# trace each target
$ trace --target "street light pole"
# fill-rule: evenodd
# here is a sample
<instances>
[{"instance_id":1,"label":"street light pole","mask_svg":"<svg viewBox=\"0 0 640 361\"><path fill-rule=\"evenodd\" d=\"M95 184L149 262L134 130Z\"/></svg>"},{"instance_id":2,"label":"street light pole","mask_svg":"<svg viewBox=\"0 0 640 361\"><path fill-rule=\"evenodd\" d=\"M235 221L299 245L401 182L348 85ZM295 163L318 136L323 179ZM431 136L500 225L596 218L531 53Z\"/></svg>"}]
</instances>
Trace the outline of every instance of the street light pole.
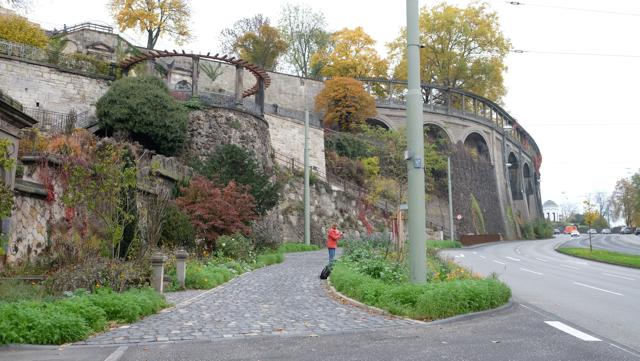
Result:
<instances>
[{"instance_id":1,"label":"street light pole","mask_svg":"<svg viewBox=\"0 0 640 361\"><path fill-rule=\"evenodd\" d=\"M310 188L309 182L310 174L309 153L310 151L309 136L309 112L306 100L306 90L304 86L304 82L302 82L305 108L304 117L304 244L310 245Z\"/></svg>"},{"instance_id":2,"label":"street light pole","mask_svg":"<svg viewBox=\"0 0 640 361\"><path fill-rule=\"evenodd\" d=\"M408 149L405 154L408 172L408 211L409 245L409 259L410 279L412 283L426 283L426 229L425 206L424 155L423 106L422 95L420 89L420 63L419 52L421 47L419 43L418 17L419 11L418 0L406 0L407 24L408 83L407 102L407 125L406 129Z\"/></svg>"},{"instance_id":3,"label":"street light pole","mask_svg":"<svg viewBox=\"0 0 640 361\"><path fill-rule=\"evenodd\" d=\"M449 210L450 232L450 240L455 240L454 233L453 215L452 198L452 187L451 164L451 158L452 157L448 156L447 161L448 184L448 192Z\"/></svg>"}]
</instances>

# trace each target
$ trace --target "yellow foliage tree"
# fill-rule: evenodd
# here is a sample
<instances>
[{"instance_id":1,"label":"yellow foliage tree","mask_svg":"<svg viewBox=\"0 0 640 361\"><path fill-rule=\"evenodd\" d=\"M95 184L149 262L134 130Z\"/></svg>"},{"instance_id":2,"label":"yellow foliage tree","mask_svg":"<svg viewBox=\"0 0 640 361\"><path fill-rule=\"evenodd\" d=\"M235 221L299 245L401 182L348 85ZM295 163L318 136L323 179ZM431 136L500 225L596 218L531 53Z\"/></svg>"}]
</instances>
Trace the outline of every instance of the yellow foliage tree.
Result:
<instances>
[{"instance_id":1,"label":"yellow foliage tree","mask_svg":"<svg viewBox=\"0 0 640 361\"><path fill-rule=\"evenodd\" d=\"M274 69L277 64L278 59L287 49L287 43L283 40L279 30L266 23L260 26L257 32L247 32L238 38L234 44L234 50L239 54L241 58L245 60L270 70Z\"/></svg>"},{"instance_id":2,"label":"yellow foliage tree","mask_svg":"<svg viewBox=\"0 0 640 361\"><path fill-rule=\"evenodd\" d=\"M326 80L324 89L316 96L315 103L316 110L325 113L324 118L325 126L351 131L358 129L359 126L365 123L366 119L376 114L376 107L374 98L364 90L363 84L355 79L343 77L337 77L327 81Z\"/></svg>"},{"instance_id":3,"label":"yellow foliage tree","mask_svg":"<svg viewBox=\"0 0 640 361\"><path fill-rule=\"evenodd\" d=\"M388 62L380 57L374 47L376 42L364 31L362 27L358 27L352 30L345 28L332 34L330 40L331 46L320 51L314 54L311 59L311 68L322 67L321 74L327 77L387 77Z\"/></svg>"},{"instance_id":4,"label":"yellow foliage tree","mask_svg":"<svg viewBox=\"0 0 640 361\"><path fill-rule=\"evenodd\" d=\"M179 45L189 39L191 34L188 26L188 22L190 17L190 9L187 0L110 0L109 5L113 16L121 32L130 29L137 29L141 32L146 32L147 36L147 48L153 50L160 36L165 34L171 36Z\"/></svg>"},{"instance_id":5,"label":"yellow foliage tree","mask_svg":"<svg viewBox=\"0 0 640 361\"><path fill-rule=\"evenodd\" d=\"M45 48L49 42L49 39L43 30L38 26L28 21L26 18L13 15L9 15L5 16L0 16L0 39L12 42L24 44L40 48Z\"/></svg>"},{"instance_id":6,"label":"yellow foliage tree","mask_svg":"<svg viewBox=\"0 0 640 361\"><path fill-rule=\"evenodd\" d=\"M512 45L500 30L496 12L490 12L484 3L461 8L443 3L432 8L422 7L419 17L420 42L425 48L420 50L421 62L421 79L426 82L467 90L495 101L499 101L506 91L503 82L503 72L507 69L503 61ZM406 28L403 28L399 37L388 45L392 62L396 64L393 72L396 79L407 79Z\"/></svg>"}]
</instances>

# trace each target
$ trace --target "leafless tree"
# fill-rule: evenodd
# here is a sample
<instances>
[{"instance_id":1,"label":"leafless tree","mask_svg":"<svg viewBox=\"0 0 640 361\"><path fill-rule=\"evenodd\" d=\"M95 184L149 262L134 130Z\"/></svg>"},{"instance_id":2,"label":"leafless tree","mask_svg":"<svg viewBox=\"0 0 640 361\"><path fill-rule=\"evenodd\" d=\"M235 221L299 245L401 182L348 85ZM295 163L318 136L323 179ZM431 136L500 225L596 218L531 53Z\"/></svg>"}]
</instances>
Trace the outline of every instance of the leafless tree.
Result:
<instances>
[{"instance_id":1,"label":"leafless tree","mask_svg":"<svg viewBox=\"0 0 640 361\"><path fill-rule=\"evenodd\" d=\"M264 25L269 25L270 19L262 14L257 14L249 18L243 18L235 22L232 27L223 29L220 35L220 44L222 51L231 54L238 55L235 48L238 39L239 39L248 32L258 33L259 29Z\"/></svg>"},{"instance_id":2,"label":"leafless tree","mask_svg":"<svg viewBox=\"0 0 640 361\"><path fill-rule=\"evenodd\" d=\"M287 64L295 70L298 75L308 78L311 74L310 63L312 55L327 45L329 41L329 34L324 30L326 26L326 21L323 13L319 12L315 12L308 6L296 4L287 4L282 7L279 23L279 28L288 46L286 57Z\"/></svg>"}]
</instances>

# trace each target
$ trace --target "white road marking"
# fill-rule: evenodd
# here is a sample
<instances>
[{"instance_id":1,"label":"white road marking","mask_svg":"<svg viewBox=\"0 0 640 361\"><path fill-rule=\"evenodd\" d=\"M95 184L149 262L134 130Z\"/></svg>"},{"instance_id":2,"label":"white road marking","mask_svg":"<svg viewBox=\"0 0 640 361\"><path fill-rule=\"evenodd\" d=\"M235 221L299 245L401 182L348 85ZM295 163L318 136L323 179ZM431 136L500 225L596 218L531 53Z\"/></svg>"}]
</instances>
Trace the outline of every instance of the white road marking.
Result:
<instances>
[{"instance_id":1,"label":"white road marking","mask_svg":"<svg viewBox=\"0 0 640 361\"><path fill-rule=\"evenodd\" d=\"M572 269L577 270L579 270L579 268L577 267L567 265L561 264L561 266Z\"/></svg>"},{"instance_id":2,"label":"white road marking","mask_svg":"<svg viewBox=\"0 0 640 361\"><path fill-rule=\"evenodd\" d=\"M460 255L455 255L454 258L464 258L465 257L464 254L458 254Z\"/></svg>"},{"instance_id":3,"label":"white road marking","mask_svg":"<svg viewBox=\"0 0 640 361\"><path fill-rule=\"evenodd\" d=\"M637 357L640 357L640 354L638 354L634 352L628 350L622 347L616 345L612 343L608 343L612 346L616 348L626 352Z\"/></svg>"},{"instance_id":4,"label":"white road marking","mask_svg":"<svg viewBox=\"0 0 640 361\"><path fill-rule=\"evenodd\" d=\"M555 328L571 335L584 341L601 341L601 340L569 326L561 322L557 321L545 321L545 323Z\"/></svg>"},{"instance_id":5,"label":"white road marking","mask_svg":"<svg viewBox=\"0 0 640 361\"><path fill-rule=\"evenodd\" d=\"M116 361L120 359L128 348L128 346L120 346L103 361Z\"/></svg>"},{"instance_id":6,"label":"white road marking","mask_svg":"<svg viewBox=\"0 0 640 361\"><path fill-rule=\"evenodd\" d=\"M539 258L536 257L535 259L543 262L548 262L546 260Z\"/></svg>"},{"instance_id":7,"label":"white road marking","mask_svg":"<svg viewBox=\"0 0 640 361\"><path fill-rule=\"evenodd\" d=\"M514 261L520 262L520 259L515 258L507 256L504 258L510 259Z\"/></svg>"},{"instance_id":8,"label":"white road marking","mask_svg":"<svg viewBox=\"0 0 640 361\"><path fill-rule=\"evenodd\" d=\"M479 255L480 258L485 259L486 259L486 257L482 255Z\"/></svg>"},{"instance_id":9,"label":"white road marking","mask_svg":"<svg viewBox=\"0 0 640 361\"><path fill-rule=\"evenodd\" d=\"M532 273L539 275L543 275L542 273L535 271L524 268L520 268L521 270Z\"/></svg>"},{"instance_id":10,"label":"white road marking","mask_svg":"<svg viewBox=\"0 0 640 361\"><path fill-rule=\"evenodd\" d=\"M577 282L573 282L573 284L597 290L608 293L616 295L622 296L624 295L616 292L610 291L592 286Z\"/></svg>"},{"instance_id":11,"label":"white road marking","mask_svg":"<svg viewBox=\"0 0 640 361\"><path fill-rule=\"evenodd\" d=\"M607 276L619 278L627 280L633 281L636 279L632 278L623 276L614 274L607 273L603 273L603 275L607 275Z\"/></svg>"},{"instance_id":12,"label":"white road marking","mask_svg":"<svg viewBox=\"0 0 640 361\"><path fill-rule=\"evenodd\" d=\"M503 265L505 265L507 264L496 260L493 260L493 262Z\"/></svg>"}]
</instances>

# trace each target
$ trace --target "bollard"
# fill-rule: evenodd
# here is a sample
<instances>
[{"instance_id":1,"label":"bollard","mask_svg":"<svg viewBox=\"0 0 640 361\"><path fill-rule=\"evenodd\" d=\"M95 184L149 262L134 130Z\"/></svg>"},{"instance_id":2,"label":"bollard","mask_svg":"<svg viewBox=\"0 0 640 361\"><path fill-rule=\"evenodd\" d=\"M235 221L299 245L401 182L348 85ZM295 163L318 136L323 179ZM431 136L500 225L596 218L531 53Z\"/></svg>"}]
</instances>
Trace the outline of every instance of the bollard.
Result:
<instances>
[{"instance_id":1,"label":"bollard","mask_svg":"<svg viewBox=\"0 0 640 361\"><path fill-rule=\"evenodd\" d=\"M163 293L164 263L168 257L159 252L151 255L152 273L152 285L155 290L160 293Z\"/></svg>"},{"instance_id":2,"label":"bollard","mask_svg":"<svg viewBox=\"0 0 640 361\"><path fill-rule=\"evenodd\" d=\"M180 288L185 288L186 266L186 261L188 254L184 249L180 249L175 253L176 259L176 268L177 278Z\"/></svg>"}]
</instances>

